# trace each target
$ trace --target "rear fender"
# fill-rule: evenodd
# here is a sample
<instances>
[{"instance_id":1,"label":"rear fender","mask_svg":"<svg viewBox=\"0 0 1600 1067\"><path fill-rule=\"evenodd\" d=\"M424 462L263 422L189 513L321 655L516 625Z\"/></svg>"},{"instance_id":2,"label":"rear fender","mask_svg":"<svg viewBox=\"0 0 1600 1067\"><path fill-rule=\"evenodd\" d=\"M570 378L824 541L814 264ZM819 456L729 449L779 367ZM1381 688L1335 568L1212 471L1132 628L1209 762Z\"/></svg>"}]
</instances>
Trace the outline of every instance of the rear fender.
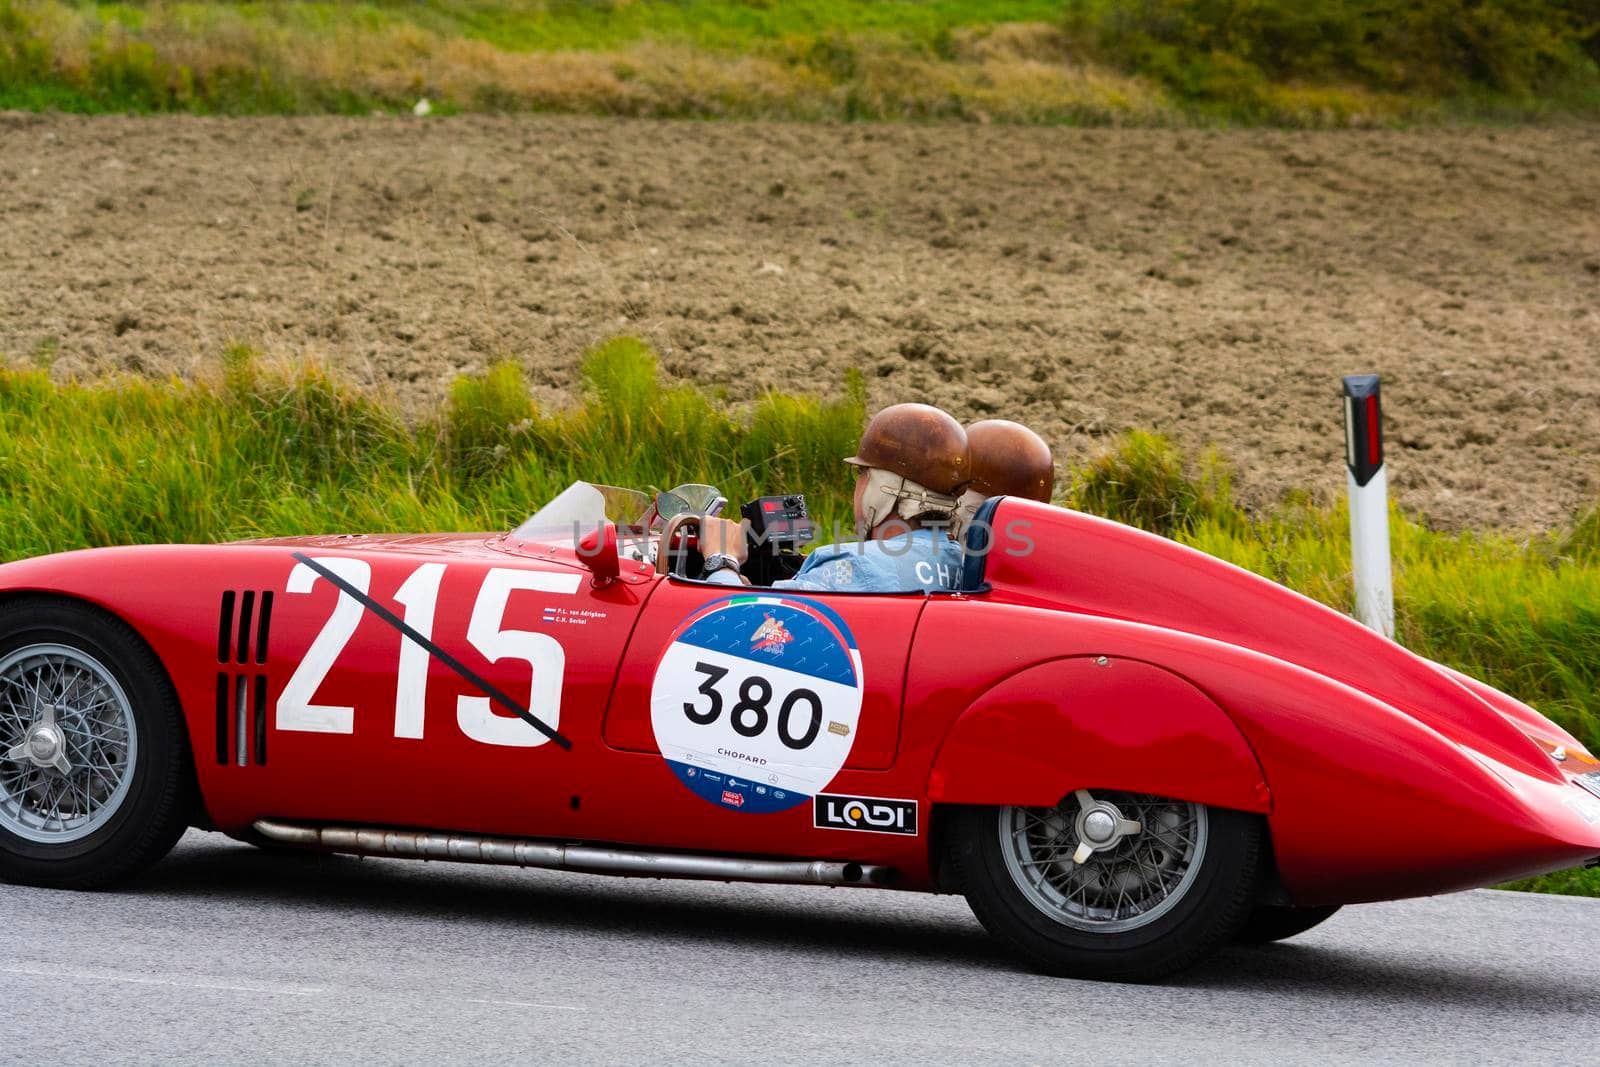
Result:
<instances>
[{"instance_id":1,"label":"rear fender","mask_svg":"<svg viewBox=\"0 0 1600 1067\"><path fill-rule=\"evenodd\" d=\"M1229 716L1198 688L1171 672L1137 660L1102 656L1056 659L1015 673L983 693L959 716L945 738L929 774L928 797L936 803L1051 807L1074 789L1085 787L1155 794L1215 806L1261 813L1269 812L1272 799L1259 760Z\"/></svg>"}]
</instances>

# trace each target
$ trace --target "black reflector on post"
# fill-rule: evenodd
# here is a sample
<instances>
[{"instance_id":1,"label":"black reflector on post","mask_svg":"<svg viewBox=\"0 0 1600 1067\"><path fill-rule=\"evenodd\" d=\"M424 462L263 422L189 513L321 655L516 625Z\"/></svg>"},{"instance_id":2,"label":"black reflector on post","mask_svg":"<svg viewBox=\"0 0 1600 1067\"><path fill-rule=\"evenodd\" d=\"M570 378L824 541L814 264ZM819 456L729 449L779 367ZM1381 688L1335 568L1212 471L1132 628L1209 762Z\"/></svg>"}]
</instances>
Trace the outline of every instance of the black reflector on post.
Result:
<instances>
[{"instance_id":1,"label":"black reflector on post","mask_svg":"<svg viewBox=\"0 0 1600 1067\"><path fill-rule=\"evenodd\" d=\"M1347 465L1358 486L1365 486L1383 464L1383 443L1379 376L1375 374L1344 376L1343 383L1345 419L1346 457Z\"/></svg>"},{"instance_id":2,"label":"black reflector on post","mask_svg":"<svg viewBox=\"0 0 1600 1067\"><path fill-rule=\"evenodd\" d=\"M1356 589L1356 615L1364 625L1392 639L1395 632L1394 621L1386 467L1384 463L1378 375L1352 375L1343 378L1352 573Z\"/></svg>"}]
</instances>

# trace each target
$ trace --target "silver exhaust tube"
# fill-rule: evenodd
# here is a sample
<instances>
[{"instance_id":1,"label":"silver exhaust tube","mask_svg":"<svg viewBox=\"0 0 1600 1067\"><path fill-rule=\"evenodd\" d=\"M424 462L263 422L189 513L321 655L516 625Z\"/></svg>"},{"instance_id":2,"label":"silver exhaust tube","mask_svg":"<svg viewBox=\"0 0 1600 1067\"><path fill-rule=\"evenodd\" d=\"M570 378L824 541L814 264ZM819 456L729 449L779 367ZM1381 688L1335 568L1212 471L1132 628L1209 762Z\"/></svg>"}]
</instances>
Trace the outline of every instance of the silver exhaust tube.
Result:
<instances>
[{"instance_id":1,"label":"silver exhaust tube","mask_svg":"<svg viewBox=\"0 0 1600 1067\"><path fill-rule=\"evenodd\" d=\"M263 837L280 844L342 854L480 863L614 875L792 884L885 886L893 883L896 875L894 868L853 862L777 860L618 849L474 835L348 827L315 827L264 819L255 821L252 828Z\"/></svg>"}]
</instances>

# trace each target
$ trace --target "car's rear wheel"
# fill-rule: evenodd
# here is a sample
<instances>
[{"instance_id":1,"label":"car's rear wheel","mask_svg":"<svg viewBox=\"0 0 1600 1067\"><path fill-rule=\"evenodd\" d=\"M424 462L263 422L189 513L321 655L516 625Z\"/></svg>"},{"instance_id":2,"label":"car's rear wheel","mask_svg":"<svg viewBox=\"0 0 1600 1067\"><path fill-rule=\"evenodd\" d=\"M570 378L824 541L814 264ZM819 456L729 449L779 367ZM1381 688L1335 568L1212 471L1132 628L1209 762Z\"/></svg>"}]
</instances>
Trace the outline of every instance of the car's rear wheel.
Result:
<instances>
[{"instance_id":1,"label":"car's rear wheel","mask_svg":"<svg viewBox=\"0 0 1600 1067\"><path fill-rule=\"evenodd\" d=\"M956 871L971 907L986 928L1042 970L1056 975L1128 981L1151 981L1193 964L1227 943L1248 919L1258 887L1263 827L1258 816L1142 794L1080 789L1053 808L994 807L960 809L950 830Z\"/></svg>"},{"instance_id":2,"label":"car's rear wheel","mask_svg":"<svg viewBox=\"0 0 1600 1067\"><path fill-rule=\"evenodd\" d=\"M1325 921L1340 909L1338 905L1316 907L1261 906L1255 909L1234 939L1238 944L1264 944L1291 938L1309 930Z\"/></svg>"},{"instance_id":3,"label":"car's rear wheel","mask_svg":"<svg viewBox=\"0 0 1600 1067\"><path fill-rule=\"evenodd\" d=\"M161 664L140 638L122 622L92 607L67 600L28 598L0 604L0 879L23 884L82 889L106 886L136 873L166 854L186 827L192 775L180 711Z\"/></svg>"}]
</instances>

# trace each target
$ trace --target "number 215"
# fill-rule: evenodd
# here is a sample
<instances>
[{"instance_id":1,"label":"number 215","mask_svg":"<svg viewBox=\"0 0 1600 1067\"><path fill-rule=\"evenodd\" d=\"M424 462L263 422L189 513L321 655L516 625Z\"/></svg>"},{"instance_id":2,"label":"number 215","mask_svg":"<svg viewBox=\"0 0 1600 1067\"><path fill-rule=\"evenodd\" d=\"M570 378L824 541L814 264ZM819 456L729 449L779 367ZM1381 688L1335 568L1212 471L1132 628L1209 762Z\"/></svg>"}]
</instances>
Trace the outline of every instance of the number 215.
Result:
<instances>
[{"instance_id":1,"label":"number 215","mask_svg":"<svg viewBox=\"0 0 1600 1067\"><path fill-rule=\"evenodd\" d=\"M467 642L491 663L506 659L524 661L531 670L530 709L554 728L558 728L565 663L564 648L552 637L543 633L502 628L510 593L520 590L571 595L578 587L580 576L506 568L490 568L479 590L467 630ZM353 734L354 707L316 704L311 702L358 626L364 609L354 597L341 590L335 608L282 690L276 705L276 726L279 730ZM423 738L429 653L414 642L400 635L393 735L403 738ZM498 746L534 747L549 739L521 719L495 712L487 696L461 695L457 701L457 724L470 739ZM432 641L436 604L446 564L429 562L412 571L393 596L403 606L405 623ZM362 559L335 557L316 561L366 595L371 581L371 565ZM290 572L286 593L310 593L319 576L302 562Z\"/></svg>"}]
</instances>

